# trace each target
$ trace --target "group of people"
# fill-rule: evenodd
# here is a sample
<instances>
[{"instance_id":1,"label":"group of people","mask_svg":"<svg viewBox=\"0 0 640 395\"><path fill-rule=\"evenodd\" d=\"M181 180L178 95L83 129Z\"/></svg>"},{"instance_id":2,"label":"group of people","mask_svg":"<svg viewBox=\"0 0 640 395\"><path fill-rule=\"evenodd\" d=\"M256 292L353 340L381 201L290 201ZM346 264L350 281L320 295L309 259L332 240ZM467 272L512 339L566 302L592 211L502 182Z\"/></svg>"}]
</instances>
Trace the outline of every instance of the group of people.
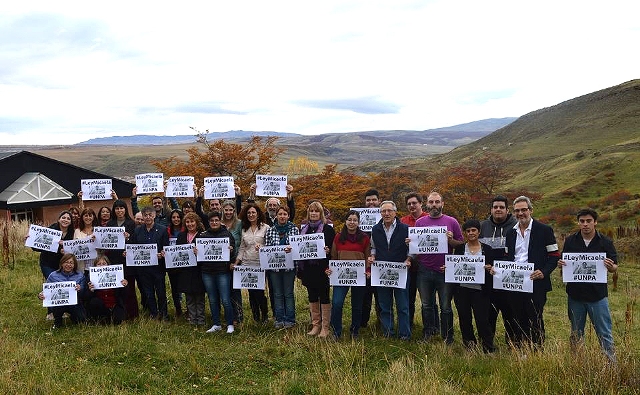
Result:
<instances>
[{"instance_id":1,"label":"group of people","mask_svg":"<svg viewBox=\"0 0 640 395\"><path fill-rule=\"evenodd\" d=\"M168 271L176 315L182 315L182 294L186 296L186 313L192 325L205 325L205 293L208 299L212 325L206 332L223 331L220 305L224 310L226 333L233 333L237 324L243 320L242 293L232 287L232 270L243 265L259 267L259 251L261 246L284 246L287 253L291 251L289 236L320 233L324 235L326 258L296 261L295 269L267 270L268 300L264 290L248 290L250 307L254 321L266 323L270 304L275 328L290 328L296 325L294 289L295 277L299 278L307 291L311 329L307 334L320 337L343 336L343 308L347 293L351 290L351 318L349 333L355 339L361 328L367 326L374 299L379 323L385 336L409 340L412 336L415 300L419 291L424 341L439 337L448 345L454 342L454 318L452 301L456 307L462 340L465 346L494 353L497 316L502 313L506 342L512 346L542 348L545 336L544 308L551 285L550 277L553 270L564 265L552 228L534 219L532 201L524 195L514 199L511 212L506 196L497 196L491 201L489 218L485 220L471 219L463 223L443 213L444 201L440 193L432 192L425 199L415 191L406 195L407 216L399 217L396 202L381 200L378 192L372 189L365 193L364 206L380 209L381 220L368 233L360 230L360 212L352 209L344 218L344 226L338 231L327 217L328 211L318 199L310 201L301 226L294 225L295 208L291 186L287 186L288 194L286 206L276 198L268 198L263 208L252 201L243 204L238 190L236 200L210 200L208 215L204 213L201 190L197 202L185 201L180 208L175 200L170 199L173 210L167 213L163 197L153 196L152 207L144 207L138 212L135 190L131 199L136 221L129 216L126 203L116 198L111 209L97 215L90 209L81 210L78 218L66 210L51 227L63 231L63 240L91 235L94 226L124 226L127 244L157 244L159 266L126 267L123 250L108 250L92 264L125 264L124 288L113 290L95 290L88 284L75 257L60 250L56 253L41 251L40 264L47 282L75 280L89 317L116 323L139 314L134 285L138 281L144 311L154 318L168 319L165 275ZM569 317L571 324L571 345L577 345L583 340L586 315L590 317L605 354L615 360L610 314L607 298L607 283L567 283ZM599 252L606 254L605 265L608 273L617 271L617 254L611 240L596 230L598 215L593 209L583 209L576 214L580 230L566 239L562 253ZM163 247L171 244L194 244L202 238L228 238L230 248L229 261L199 261L198 266L165 270ZM495 260L532 264L533 293L492 289ZM483 255L485 264L484 284L445 282L445 255ZM409 254L409 227L435 227L446 227L447 253ZM329 259L366 261L367 286L329 286ZM377 261L402 263L407 266L408 278L404 287L370 286L370 266ZM62 312L67 311L75 323L85 318L82 308L65 306L52 309L56 327L62 324Z\"/></svg>"}]
</instances>

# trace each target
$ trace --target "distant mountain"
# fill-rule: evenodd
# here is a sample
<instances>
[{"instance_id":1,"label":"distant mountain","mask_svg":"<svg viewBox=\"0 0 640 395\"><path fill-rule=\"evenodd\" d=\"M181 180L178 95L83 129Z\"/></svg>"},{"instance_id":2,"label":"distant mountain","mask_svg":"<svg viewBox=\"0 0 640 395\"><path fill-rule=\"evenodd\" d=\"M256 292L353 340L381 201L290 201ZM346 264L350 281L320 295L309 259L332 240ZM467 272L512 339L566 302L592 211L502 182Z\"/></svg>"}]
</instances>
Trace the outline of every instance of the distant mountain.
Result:
<instances>
[{"instance_id":1,"label":"distant mountain","mask_svg":"<svg viewBox=\"0 0 640 395\"><path fill-rule=\"evenodd\" d=\"M157 145L180 144L187 144L196 142L196 134L192 135L184 135L170 136L148 135L118 136L95 138L76 144L79 145ZM253 136L275 136L284 137L301 136L293 133L284 133L265 131L246 131L239 130L210 134L216 139L247 139Z\"/></svg>"},{"instance_id":2,"label":"distant mountain","mask_svg":"<svg viewBox=\"0 0 640 395\"><path fill-rule=\"evenodd\" d=\"M279 144L299 144L320 143L335 140L348 141L355 137L367 140L375 140L379 142L390 141L399 143L428 144L453 147L473 141L512 122L518 118L501 118L499 119L488 119L442 128L419 131L395 130L371 131L344 133L331 133L309 136L293 133L284 133L268 131L244 131L240 130L209 134L214 139L221 139L238 140L247 139L253 136L280 136ZM163 136L153 135L135 135L133 136L118 136L95 138L80 143L76 145L162 145L195 143L196 135Z\"/></svg>"}]
</instances>

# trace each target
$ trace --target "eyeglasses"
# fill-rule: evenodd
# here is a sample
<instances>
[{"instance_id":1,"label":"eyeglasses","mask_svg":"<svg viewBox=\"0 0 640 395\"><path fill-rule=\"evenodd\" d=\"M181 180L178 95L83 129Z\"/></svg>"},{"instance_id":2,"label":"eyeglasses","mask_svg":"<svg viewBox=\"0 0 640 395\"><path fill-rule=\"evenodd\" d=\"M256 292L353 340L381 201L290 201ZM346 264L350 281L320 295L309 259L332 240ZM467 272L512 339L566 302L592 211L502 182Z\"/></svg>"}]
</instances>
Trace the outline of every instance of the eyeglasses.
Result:
<instances>
[{"instance_id":1,"label":"eyeglasses","mask_svg":"<svg viewBox=\"0 0 640 395\"><path fill-rule=\"evenodd\" d=\"M530 210L529 209L527 206L527 208L517 209L513 209L514 213L518 214L519 213L524 213Z\"/></svg>"}]
</instances>

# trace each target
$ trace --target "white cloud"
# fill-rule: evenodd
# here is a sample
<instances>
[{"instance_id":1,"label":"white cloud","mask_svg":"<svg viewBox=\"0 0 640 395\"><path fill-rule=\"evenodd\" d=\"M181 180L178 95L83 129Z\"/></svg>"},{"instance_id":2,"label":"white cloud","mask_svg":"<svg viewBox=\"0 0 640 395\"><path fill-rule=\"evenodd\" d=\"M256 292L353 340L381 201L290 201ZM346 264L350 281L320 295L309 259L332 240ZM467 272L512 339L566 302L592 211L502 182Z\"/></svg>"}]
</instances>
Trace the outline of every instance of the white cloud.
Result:
<instances>
[{"instance_id":1,"label":"white cloud","mask_svg":"<svg viewBox=\"0 0 640 395\"><path fill-rule=\"evenodd\" d=\"M516 116L638 77L637 43L640 37L635 1L542 1L534 3L506 1L333 1L309 3L296 1L190 2L112 2L100 9L86 2L12 2L0 6L0 138L1 144L73 143L99 136L146 133L165 134L192 134L188 126L217 131L245 129L303 133L341 132L377 129L426 129L497 117Z\"/></svg>"}]
</instances>

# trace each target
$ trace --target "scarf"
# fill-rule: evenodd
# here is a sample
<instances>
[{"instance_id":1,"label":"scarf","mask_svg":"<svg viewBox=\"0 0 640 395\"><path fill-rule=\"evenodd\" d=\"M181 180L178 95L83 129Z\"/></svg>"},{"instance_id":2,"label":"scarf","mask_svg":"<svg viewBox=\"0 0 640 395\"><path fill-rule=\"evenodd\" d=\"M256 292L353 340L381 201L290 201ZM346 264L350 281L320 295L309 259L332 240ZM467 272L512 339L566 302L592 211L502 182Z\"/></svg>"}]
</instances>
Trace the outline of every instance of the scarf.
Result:
<instances>
[{"instance_id":1,"label":"scarf","mask_svg":"<svg viewBox=\"0 0 640 395\"><path fill-rule=\"evenodd\" d=\"M285 223L284 225L280 225L280 224L276 222L274 226L276 229L278 233L279 239L279 245L287 245L288 234L290 229L289 222Z\"/></svg>"}]
</instances>

